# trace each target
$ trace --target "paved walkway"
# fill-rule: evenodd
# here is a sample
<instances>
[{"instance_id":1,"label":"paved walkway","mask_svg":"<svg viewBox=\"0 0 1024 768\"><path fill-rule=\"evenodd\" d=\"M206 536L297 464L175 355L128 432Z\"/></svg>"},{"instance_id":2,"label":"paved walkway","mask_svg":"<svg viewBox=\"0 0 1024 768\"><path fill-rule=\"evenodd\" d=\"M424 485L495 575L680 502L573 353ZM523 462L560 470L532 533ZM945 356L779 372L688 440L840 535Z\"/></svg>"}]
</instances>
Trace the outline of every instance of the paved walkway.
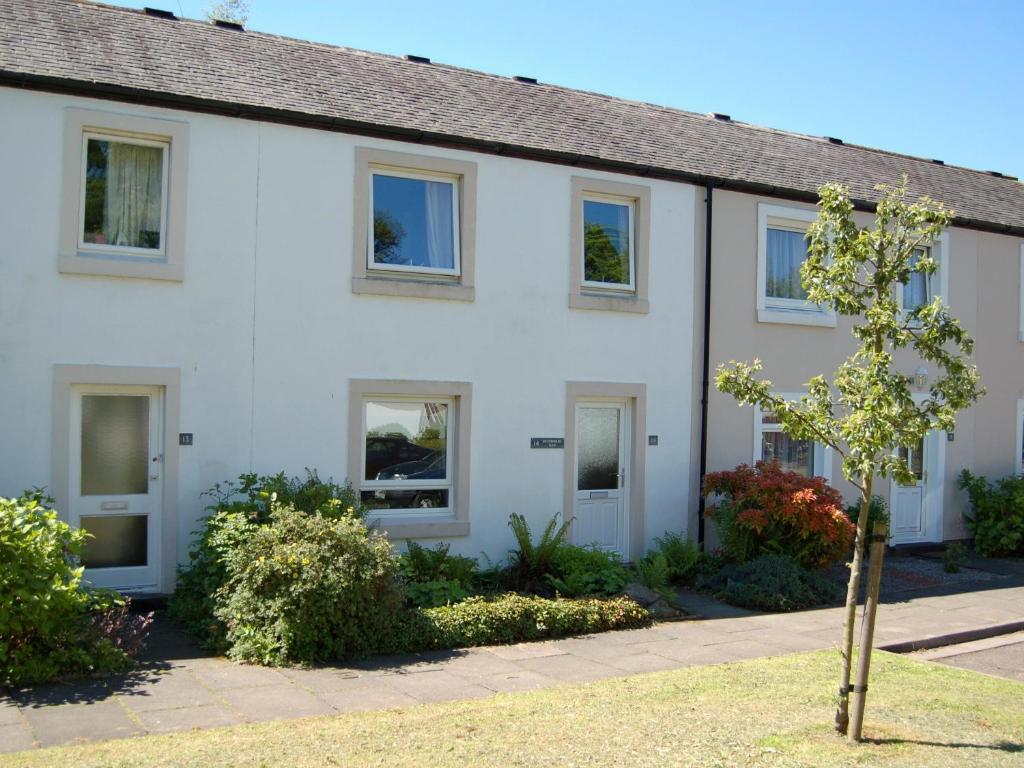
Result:
<instances>
[{"instance_id":1,"label":"paved walkway","mask_svg":"<svg viewBox=\"0 0 1024 768\"><path fill-rule=\"evenodd\" d=\"M791 614L757 614L723 605L695 594L682 595L690 610L710 618L659 624L649 628L554 641L375 659L366 663L310 669L274 669L239 665L202 655L167 623L159 628L147 661L136 672L113 679L16 691L0 698L0 751L5 751L268 720L407 706L427 702L488 697L498 692L512 692L642 673L835 647L840 635L842 608L830 608ZM1008 586L972 592L900 600L881 605L876 639L879 646L1024 621L1024 586Z\"/></svg>"}]
</instances>

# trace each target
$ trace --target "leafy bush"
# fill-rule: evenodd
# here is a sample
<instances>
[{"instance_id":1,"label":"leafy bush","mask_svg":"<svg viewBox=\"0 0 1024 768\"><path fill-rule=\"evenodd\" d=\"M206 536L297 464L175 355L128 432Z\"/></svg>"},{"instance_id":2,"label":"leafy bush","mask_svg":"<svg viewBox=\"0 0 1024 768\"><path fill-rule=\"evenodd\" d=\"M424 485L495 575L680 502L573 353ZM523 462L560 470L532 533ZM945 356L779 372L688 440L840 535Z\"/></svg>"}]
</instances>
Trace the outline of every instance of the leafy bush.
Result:
<instances>
[{"instance_id":1,"label":"leafy bush","mask_svg":"<svg viewBox=\"0 0 1024 768\"><path fill-rule=\"evenodd\" d=\"M123 669L130 664L129 652L136 651L146 629L133 620L132 624L138 631L118 643L124 632L111 631L129 622L119 622L118 615L127 616L127 603L119 594L106 590L87 590L82 582L83 569L78 563L87 534L64 523L48 505L52 503L40 490L15 498L0 498L0 686L38 684L59 677L65 678Z\"/></svg>"},{"instance_id":2,"label":"leafy bush","mask_svg":"<svg viewBox=\"0 0 1024 768\"><path fill-rule=\"evenodd\" d=\"M546 591L548 586L547 577L552 574L553 561L559 548L564 544L571 520L558 527L558 514L549 521L538 542L534 545L529 524L521 514L513 513L510 517L509 524L517 543L517 549L512 551L509 569L509 579L515 588L535 593Z\"/></svg>"},{"instance_id":3,"label":"leafy bush","mask_svg":"<svg viewBox=\"0 0 1024 768\"><path fill-rule=\"evenodd\" d=\"M697 546L690 540L677 533L667 532L661 537L656 537L657 551L665 558L668 570L668 580L673 584L679 585L691 583L695 577L701 560L701 553Z\"/></svg>"},{"instance_id":4,"label":"leafy bush","mask_svg":"<svg viewBox=\"0 0 1024 768\"><path fill-rule=\"evenodd\" d=\"M669 587L669 566L665 555L659 552L652 552L635 563L635 568L639 582L648 588L660 594L668 600L672 597Z\"/></svg>"},{"instance_id":5,"label":"leafy bush","mask_svg":"<svg viewBox=\"0 0 1024 768\"><path fill-rule=\"evenodd\" d=\"M869 534L872 532L875 523L883 522L887 524L890 522L890 517L887 503L884 497L876 494L872 496L869 506L869 510L867 526L867 530ZM847 517L855 527L859 518L860 510L860 505L857 503L846 507L845 512Z\"/></svg>"},{"instance_id":6,"label":"leafy bush","mask_svg":"<svg viewBox=\"0 0 1024 768\"><path fill-rule=\"evenodd\" d=\"M215 595L215 615L224 625L231 658L265 664L307 663L367 654L388 644L403 610L404 598L399 579L399 558L384 535L369 529L355 516L333 517L306 513L291 506L273 505L268 521L262 525L239 515L215 537L214 548L224 553L227 582Z\"/></svg>"},{"instance_id":7,"label":"leafy bush","mask_svg":"<svg viewBox=\"0 0 1024 768\"><path fill-rule=\"evenodd\" d=\"M824 567L844 557L852 545L855 527L844 514L841 495L821 477L807 478L795 472L782 470L778 463L758 462L755 467L741 465L734 470L707 474L705 480L704 495L721 494L725 500L706 511L714 520L722 541L723 552L728 559L743 563L763 554L780 554L791 558L803 567L816 568Z\"/></svg>"},{"instance_id":8,"label":"leafy bush","mask_svg":"<svg viewBox=\"0 0 1024 768\"><path fill-rule=\"evenodd\" d=\"M548 582L562 597L601 596L610 596L620 594L629 581L629 575L617 553L605 551L595 547L580 547L563 543L555 552L551 565L552 572L547 577Z\"/></svg>"},{"instance_id":9,"label":"leafy bush","mask_svg":"<svg viewBox=\"0 0 1024 768\"><path fill-rule=\"evenodd\" d=\"M974 516L964 515L969 530L974 538L975 547L982 555L994 557L1024 555L1024 476L1012 476L1001 478L994 486L984 476L976 476L964 469L958 479L958 488L967 491Z\"/></svg>"},{"instance_id":10,"label":"leafy bush","mask_svg":"<svg viewBox=\"0 0 1024 768\"><path fill-rule=\"evenodd\" d=\"M646 610L627 597L608 600L588 599L551 599L509 593L490 599L478 596L448 606L418 610L406 614L403 630L397 634L390 651L406 651L451 648L510 643L613 630L643 627L651 622Z\"/></svg>"},{"instance_id":11,"label":"leafy bush","mask_svg":"<svg viewBox=\"0 0 1024 768\"><path fill-rule=\"evenodd\" d=\"M944 572L949 573L958 573L966 562L967 554L964 544L960 542L949 542L945 548L942 557Z\"/></svg>"},{"instance_id":12,"label":"leafy bush","mask_svg":"<svg viewBox=\"0 0 1024 768\"><path fill-rule=\"evenodd\" d=\"M843 590L840 586L818 574L803 568L789 557L772 554L760 556L746 563L727 563L717 573L701 578L700 587L711 592L732 605L767 611L790 611L811 608L838 600Z\"/></svg>"},{"instance_id":13,"label":"leafy bush","mask_svg":"<svg viewBox=\"0 0 1024 768\"><path fill-rule=\"evenodd\" d=\"M236 482L219 483L203 494L212 498L213 502L208 508L211 514L203 519L197 538L189 553L190 566L179 569L176 591L169 601L169 613L209 647L224 651L226 626L214 616L215 598L228 579L224 561L235 545L234 533L244 537L247 525L262 525L269 521L272 502L293 507L306 513L333 518L360 516L360 507L357 496L349 484L341 485L319 479L315 470L307 469L305 478L286 476L283 472L273 475L242 474Z\"/></svg>"}]
</instances>

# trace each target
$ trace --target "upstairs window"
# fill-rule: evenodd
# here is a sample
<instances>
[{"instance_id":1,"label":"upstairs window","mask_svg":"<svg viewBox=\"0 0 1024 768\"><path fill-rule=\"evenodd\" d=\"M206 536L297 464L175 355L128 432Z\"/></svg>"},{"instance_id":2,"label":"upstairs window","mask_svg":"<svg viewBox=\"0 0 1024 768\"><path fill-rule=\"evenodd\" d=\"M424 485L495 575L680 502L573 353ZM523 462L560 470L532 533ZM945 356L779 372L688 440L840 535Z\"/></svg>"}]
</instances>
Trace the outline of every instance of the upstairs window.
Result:
<instances>
[{"instance_id":1,"label":"upstairs window","mask_svg":"<svg viewBox=\"0 0 1024 768\"><path fill-rule=\"evenodd\" d=\"M371 223L373 237L368 240L367 269L456 276L460 274L459 242L459 190L457 178L410 172L371 170Z\"/></svg>"},{"instance_id":2,"label":"upstairs window","mask_svg":"<svg viewBox=\"0 0 1024 768\"><path fill-rule=\"evenodd\" d=\"M758 208L757 275L757 320L764 323L783 323L834 327L836 323L835 314L828 308L811 303L802 283L801 268L808 255L807 230L818 214L812 209L786 207L761 203Z\"/></svg>"},{"instance_id":3,"label":"upstairs window","mask_svg":"<svg viewBox=\"0 0 1024 768\"><path fill-rule=\"evenodd\" d=\"M166 219L168 143L84 133L81 237L79 246L82 250L159 257L164 254L164 223Z\"/></svg>"},{"instance_id":4,"label":"upstairs window","mask_svg":"<svg viewBox=\"0 0 1024 768\"><path fill-rule=\"evenodd\" d=\"M439 156L408 154L373 148L356 148L355 153L355 178L352 279L352 293L473 302L475 298L476 163Z\"/></svg>"},{"instance_id":5,"label":"upstairs window","mask_svg":"<svg viewBox=\"0 0 1024 768\"><path fill-rule=\"evenodd\" d=\"M634 243L634 201L605 197L588 197L583 198L583 286L600 290L633 291L635 286Z\"/></svg>"},{"instance_id":6,"label":"upstairs window","mask_svg":"<svg viewBox=\"0 0 1024 768\"><path fill-rule=\"evenodd\" d=\"M63 273L181 281L184 277L189 127L185 122L68 107L65 111L64 169L60 239L59 270Z\"/></svg>"},{"instance_id":7,"label":"upstairs window","mask_svg":"<svg viewBox=\"0 0 1024 768\"><path fill-rule=\"evenodd\" d=\"M907 283L897 286L897 298L901 311L911 313L930 304L939 296L948 301L948 271L947 267L949 239L948 233L943 233L929 245L916 248L911 257L910 264L915 266L920 258L931 257L935 262L937 268L930 276L920 272L911 272Z\"/></svg>"}]
</instances>

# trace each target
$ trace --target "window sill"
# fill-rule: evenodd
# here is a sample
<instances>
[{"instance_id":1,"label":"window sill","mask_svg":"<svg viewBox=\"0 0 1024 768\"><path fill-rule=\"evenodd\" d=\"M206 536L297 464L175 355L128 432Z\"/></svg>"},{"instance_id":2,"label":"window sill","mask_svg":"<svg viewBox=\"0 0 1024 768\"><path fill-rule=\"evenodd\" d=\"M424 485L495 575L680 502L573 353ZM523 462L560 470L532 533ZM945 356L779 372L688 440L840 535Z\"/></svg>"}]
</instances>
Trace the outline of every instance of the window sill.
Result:
<instances>
[{"instance_id":1,"label":"window sill","mask_svg":"<svg viewBox=\"0 0 1024 768\"><path fill-rule=\"evenodd\" d=\"M352 292L356 294L375 295L473 302L475 298L475 287L456 283L395 277L369 276L367 277L352 277Z\"/></svg>"},{"instance_id":2,"label":"window sill","mask_svg":"<svg viewBox=\"0 0 1024 768\"><path fill-rule=\"evenodd\" d=\"M374 517L371 512L367 517L367 524L373 528L377 528L387 534L391 539L410 538L415 539L464 537L469 535L470 527L468 521L460 521L450 516L437 516L431 517L414 515L408 516L390 516L386 518Z\"/></svg>"},{"instance_id":3,"label":"window sill","mask_svg":"<svg viewBox=\"0 0 1024 768\"><path fill-rule=\"evenodd\" d=\"M632 295L621 295L597 293L581 291L581 292L569 294L569 307L573 309L621 312L639 314L648 314L650 310L649 300Z\"/></svg>"},{"instance_id":4,"label":"window sill","mask_svg":"<svg viewBox=\"0 0 1024 768\"><path fill-rule=\"evenodd\" d=\"M813 310L801 310L774 308L770 307L766 308L758 307L757 312L757 322L762 323L800 325L835 328L837 324L835 312L829 312Z\"/></svg>"},{"instance_id":5,"label":"window sill","mask_svg":"<svg viewBox=\"0 0 1024 768\"><path fill-rule=\"evenodd\" d=\"M178 282L182 282L184 278L183 264L158 261L149 262L141 260L99 256L85 256L76 254L60 256L58 266L59 273L160 280Z\"/></svg>"}]
</instances>

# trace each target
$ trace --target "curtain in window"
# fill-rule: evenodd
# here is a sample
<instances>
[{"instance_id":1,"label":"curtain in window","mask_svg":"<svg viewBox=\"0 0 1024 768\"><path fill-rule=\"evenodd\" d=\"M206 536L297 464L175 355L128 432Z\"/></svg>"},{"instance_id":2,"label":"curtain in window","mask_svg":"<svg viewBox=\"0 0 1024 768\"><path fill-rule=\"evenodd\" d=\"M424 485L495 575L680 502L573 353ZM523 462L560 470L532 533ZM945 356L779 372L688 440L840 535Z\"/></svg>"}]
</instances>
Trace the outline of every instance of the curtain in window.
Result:
<instances>
[{"instance_id":1,"label":"curtain in window","mask_svg":"<svg viewBox=\"0 0 1024 768\"><path fill-rule=\"evenodd\" d=\"M104 210L104 229L108 243L123 246L154 248L159 248L162 210L162 171L163 149L159 147L151 147L110 141L110 147L107 168L107 185Z\"/></svg>"},{"instance_id":2,"label":"curtain in window","mask_svg":"<svg viewBox=\"0 0 1024 768\"><path fill-rule=\"evenodd\" d=\"M768 297L804 300L808 297L801 284L800 267L807 255L807 246L803 232L768 228L767 233L766 293Z\"/></svg>"},{"instance_id":3,"label":"curtain in window","mask_svg":"<svg viewBox=\"0 0 1024 768\"><path fill-rule=\"evenodd\" d=\"M797 472L808 477L813 476L815 472L813 442L805 440L794 440L784 433L772 431L762 433L762 459L769 462L778 461L782 469Z\"/></svg>"},{"instance_id":4,"label":"curtain in window","mask_svg":"<svg viewBox=\"0 0 1024 768\"><path fill-rule=\"evenodd\" d=\"M908 310L915 310L930 303L931 299L930 292L930 276L920 272L912 272L907 283L903 287L903 309ZM916 249L910 260L910 265L915 266L923 253Z\"/></svg>"},{"instance_id":5,"label":"curtain in window","mask_svg":"<svg viewBox=\"0 0 1024 768\"><path fill-rule=\"evenodd\" d=\"M450 183L429 181L424 183L425 207L427 238L427 267L453 269L454 264L453 200L454 196L454 185Z\"/></svg>"}]
</instances>

